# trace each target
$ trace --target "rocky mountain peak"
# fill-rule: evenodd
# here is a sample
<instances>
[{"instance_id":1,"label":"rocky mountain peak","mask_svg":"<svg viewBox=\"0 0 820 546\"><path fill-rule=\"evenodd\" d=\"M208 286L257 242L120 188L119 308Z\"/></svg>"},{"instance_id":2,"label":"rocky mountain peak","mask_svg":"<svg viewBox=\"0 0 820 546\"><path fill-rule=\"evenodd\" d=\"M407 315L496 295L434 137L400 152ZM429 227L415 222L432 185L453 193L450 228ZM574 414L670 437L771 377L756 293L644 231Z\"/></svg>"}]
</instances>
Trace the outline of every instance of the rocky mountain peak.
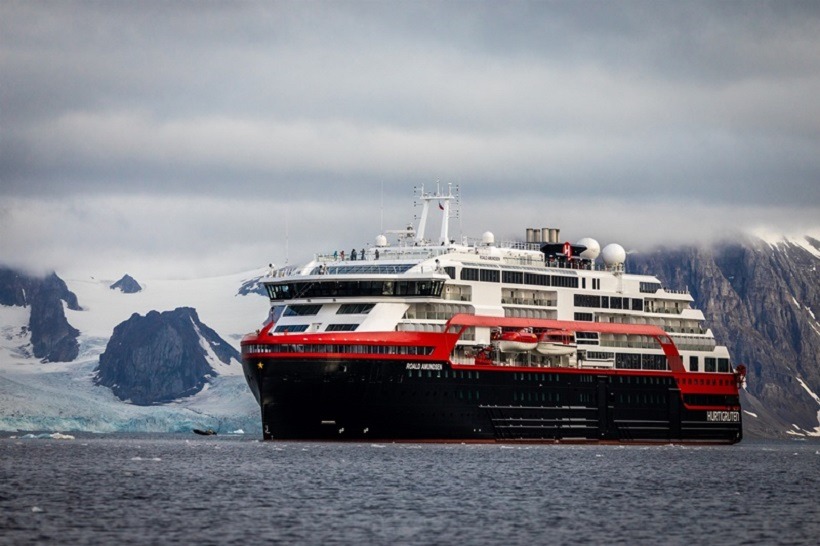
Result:
<instances>
[{"instance_id":1,"label":"rocky mountain peak","mask_svg":"<svg viewBox=\"0 0 820 546\"><path fill-rule=\"evenodd\" d=\"M64 281L54 273L41 277L31 276L19 271L0 266L0 304L11 306L30 307L29 330L31 334L32 354L46 362L73 361L79 355L79 345L77 341L80 332L68 323L63 306L63 301L70 310L81 310L76 295L70 291Z\"/></svg>"},{"instance_id":2,"label":"rocky mountain peak","mask_svg":"<svg viewBox=\"0 0 820 546\"><path fill-rule=\"evenodd\" d=\"M123 277L111 285L110 284L110 289L115 290L119 290L126 294L131 294L140 292L142 289L141 285L137 282L134 278L127 274L126 273Z\"/></svg>"},{"instance_id":3,"label":"rocky mountain peak","mask_svg":"<svg viewBox=\"0 0 820 546\"><path fill-rule=\"evenodd\" d=\"M218 374L213 367L213 357L226 364L233 359L239 360L240 356L236 350L200 321L195 309L187 307L181 307L171 311L151 311L143 317L136 313L116 327L97 368L96 383L110 388L118 398L140 405L150 405L163 403L198 393L210 378Z\"/></svg>"},{"instance_id":4,"label":"rocky mountain peak","mask_svg":"<svg viewBox=\"0 0 820 546\"><path fill-rule=\"evenodd\" d=\"M759 416L746 418L743 425L769 436L772 430L810 431L818 426L818 404L808 391L820 392L820 368L817 357L820 351L820 277L817 270L820 258L803 246L785 241L772 245L761 239L747 238L703 247L689 246L630 255L629 267L631 272L654 275L671 288L689 287L697 308L702 310L719 343L727 345L735 364L745 363L749 370L743 404Z\"/></svg>"}]
</instances>

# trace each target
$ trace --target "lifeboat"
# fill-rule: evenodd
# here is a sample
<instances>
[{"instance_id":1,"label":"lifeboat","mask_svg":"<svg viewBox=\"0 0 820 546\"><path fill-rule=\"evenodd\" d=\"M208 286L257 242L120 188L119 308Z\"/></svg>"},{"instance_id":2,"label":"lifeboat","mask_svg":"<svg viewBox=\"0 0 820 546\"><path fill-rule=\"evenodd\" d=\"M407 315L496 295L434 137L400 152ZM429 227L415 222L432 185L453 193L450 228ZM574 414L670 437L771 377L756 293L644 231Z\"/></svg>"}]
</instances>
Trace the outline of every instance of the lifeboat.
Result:
<instances>
[{"instance_id":1,"label":"lifeboat","mask_svg":"<svg viewBox=\"0 0 820 546\"><path fill-rule=\"evenodd\" d=\"M531 329L528 328L516 331L509 331L505 332L499 331L494 332L492 338L497 347L498 351L505 353L517 353L528 352L534 350L538 343L538 337L533 333Z\"/></svg>"},{"instance_id":2,"label":"lifeboat","mask_svg":"<svg viewBox=\"0 0 820 546\"><path fill-rule=\"evenodd\" d=\"M539 336L536 348L536 351L541 354L551 356L561 356L570 355L576 352L577 346L573 334L569 332L561 330L547 330Z\"/></svg>"}]
</instances>

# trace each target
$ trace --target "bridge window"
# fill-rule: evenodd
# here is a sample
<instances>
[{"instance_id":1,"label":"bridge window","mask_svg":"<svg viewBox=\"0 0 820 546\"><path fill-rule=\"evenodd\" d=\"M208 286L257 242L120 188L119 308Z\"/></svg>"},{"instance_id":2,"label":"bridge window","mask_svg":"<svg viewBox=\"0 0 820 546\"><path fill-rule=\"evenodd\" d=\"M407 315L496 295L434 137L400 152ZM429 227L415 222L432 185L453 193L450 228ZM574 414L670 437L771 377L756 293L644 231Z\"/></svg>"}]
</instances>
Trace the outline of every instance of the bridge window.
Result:
<instances>
[{"instance_id":1,"label":"bridge window","mask_svg":"<svg viewBox=\"0 0 820 546\"><path fill-rule=\"evenodd\" d=\"M328 324L324 331L355 331L359 324Z\"/></svg>"},{"instance_id":2,"label":"bridge window","mask_svg":"<svg viewBox=\"0 0 820 546\"><path fill-rule=\"evenodd\" d=\"M307 330L308 326L307 324L297 324L293 325L280 325L275 327L274 332L281 332L294 333L303 332Z\"/></svg>"},{"instance_id":3,"label":"bridge window","mask_svg":"<svg viewBox=\"0 0 820 546\"><path fill-rule=\"evenodd\" d=\"M370 312L373 308L375 304L368 304L363 303L359 304L345 304L341 305L336 314L366 314Z\"/></svg>"},{"instance_id":4,"label":"bridge window","mask_svg":"<svg viewBox=\"0 0 820 546\"><path fill-rule=\"evenodd\" d=\"M303 316L316 315L319 311L321 309L321 305L288 305L284 313L284 316Z\"/></svg>"},{"instance_id":5,"label":"bridge window","mask_svg":"<svg viewBox=\"0 0 820 546\"><path fill-rule=\"evenodd\" d=\"M400 280L341 280L288 282L271 284L266 285L271 300L284 300L298 298L319 298L396 296L401 297L440 297L443 287L443 281L437 280Z\"/></svg>"}]
</instances>

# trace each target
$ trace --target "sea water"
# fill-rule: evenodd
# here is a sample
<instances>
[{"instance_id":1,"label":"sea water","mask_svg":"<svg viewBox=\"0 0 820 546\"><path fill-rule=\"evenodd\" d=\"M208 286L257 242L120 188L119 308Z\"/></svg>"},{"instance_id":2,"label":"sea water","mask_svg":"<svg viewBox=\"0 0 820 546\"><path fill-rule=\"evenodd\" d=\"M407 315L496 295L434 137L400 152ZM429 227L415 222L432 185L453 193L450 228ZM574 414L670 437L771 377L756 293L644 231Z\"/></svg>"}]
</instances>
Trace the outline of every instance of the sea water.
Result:
<instances>
[{"instance_id":1,"label":"sea water","mask_svg":"<svg viewBox=\"0 0 820 546\"><path fill-rule=\"evenodd\" d=\"M0 438L0 544L226 544L231 543L316 544L817 544L820 536L820 444L811 442L747 442L727 447L415 444L262 442L245 436L163 436L81 435L74 438L8 438Z\"/></svg>"}]
</instances>

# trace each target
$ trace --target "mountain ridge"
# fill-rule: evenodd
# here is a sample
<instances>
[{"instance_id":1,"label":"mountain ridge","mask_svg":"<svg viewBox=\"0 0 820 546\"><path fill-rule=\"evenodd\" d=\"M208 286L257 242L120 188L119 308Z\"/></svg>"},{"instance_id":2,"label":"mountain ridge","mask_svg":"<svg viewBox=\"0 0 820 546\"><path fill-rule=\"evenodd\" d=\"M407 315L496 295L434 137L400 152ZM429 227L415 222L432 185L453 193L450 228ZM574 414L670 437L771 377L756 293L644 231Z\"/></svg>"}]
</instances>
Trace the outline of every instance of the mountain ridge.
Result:
<instances>
[{"instance_id":1,"label":"mountain ridge","mask_svg":"<svg viewBox=\"0 0 820 546\"><path fill-rule=\"evenodd\" d=\"M820 392L820 330L814 309L820 311L820 296L817 267L820 259L802 245L786 241L773 244L757 238L748 237L741 240L723 241L706 248L691 245L630 255L628 263L634 273L652 274L671 287L688 286L696 306L703 311L719 343L727 345L735 363L746 363L748 371L745 396L765 407L781 430L779 435L812 433L818 425L818 404L809 392ZM753 430L756 425L753 416L749 424ZM798 379L804 381L807 389L801 386Z\"/></svg>"},{"instance_id":2,"label":"mountain ridge","mask_svg":"<svg viewBox=\"0 0 820 546\"><path fill-rule=\"evenodd\" d=\"M735 365L745 363L748 368L747 384L741 392L746 437L820 436L817 394L820 390L820 324L816 321L820 310L819 279L817 269L820 264L820 240L815 238L766 240L750 236L704 245L687 245L629 253L626 272L654 275L668 288L688 288L719 344L728 345ZM97 396L91 380L116 326L137 313L180 307L193 307L208 326L236 350L243 334L259 327L268 315L268 299L260 293L259 281L267 272L266 268L231 276L180 281L147 281L139 293L127 294L109 288L112 282L92 279L68 279L73 300L62 291L58 282L53 280L55 290L66 298L59 300L71 328L79 330L80 355L72 362L41 370L70 378L69 384L82 384L87 396ZM127 411L101 398L99 404L115 415L124 412L129 416L111 420L97 415L77 420L83 427L93 427L96 421L101 428L165 426L173 431L193 416L217 414L251 431L258 427L258 408L246 386L239 364L224 365L216 359L219 375L214 384L192 396L152 408L165 416L155 423L149 412L133 406ZM32 374L17 374L13 365L4 367L2 361L25 363L32 361L0 346L0 373L5 373L9 383L40 392ZM32 293L19 291L20 281L12 279L11 284L19 289L5 290L0 281L0 303L25 301ZM19 405L28 403L9 386L5 398ZM0 408L7 406L0 381ZM0 428L10 427L11 420L0 418ZM13 420L16 424L32 422L32 417ZM59 414L59 407L48 405L50 413ZM7 343L17 343L15 336L7 335ZM65 422L52 414L50 422ZM3 331L17 331L6 324ZM176 405L184 406L177 414Z\"/></svg>"}]
</instances>

